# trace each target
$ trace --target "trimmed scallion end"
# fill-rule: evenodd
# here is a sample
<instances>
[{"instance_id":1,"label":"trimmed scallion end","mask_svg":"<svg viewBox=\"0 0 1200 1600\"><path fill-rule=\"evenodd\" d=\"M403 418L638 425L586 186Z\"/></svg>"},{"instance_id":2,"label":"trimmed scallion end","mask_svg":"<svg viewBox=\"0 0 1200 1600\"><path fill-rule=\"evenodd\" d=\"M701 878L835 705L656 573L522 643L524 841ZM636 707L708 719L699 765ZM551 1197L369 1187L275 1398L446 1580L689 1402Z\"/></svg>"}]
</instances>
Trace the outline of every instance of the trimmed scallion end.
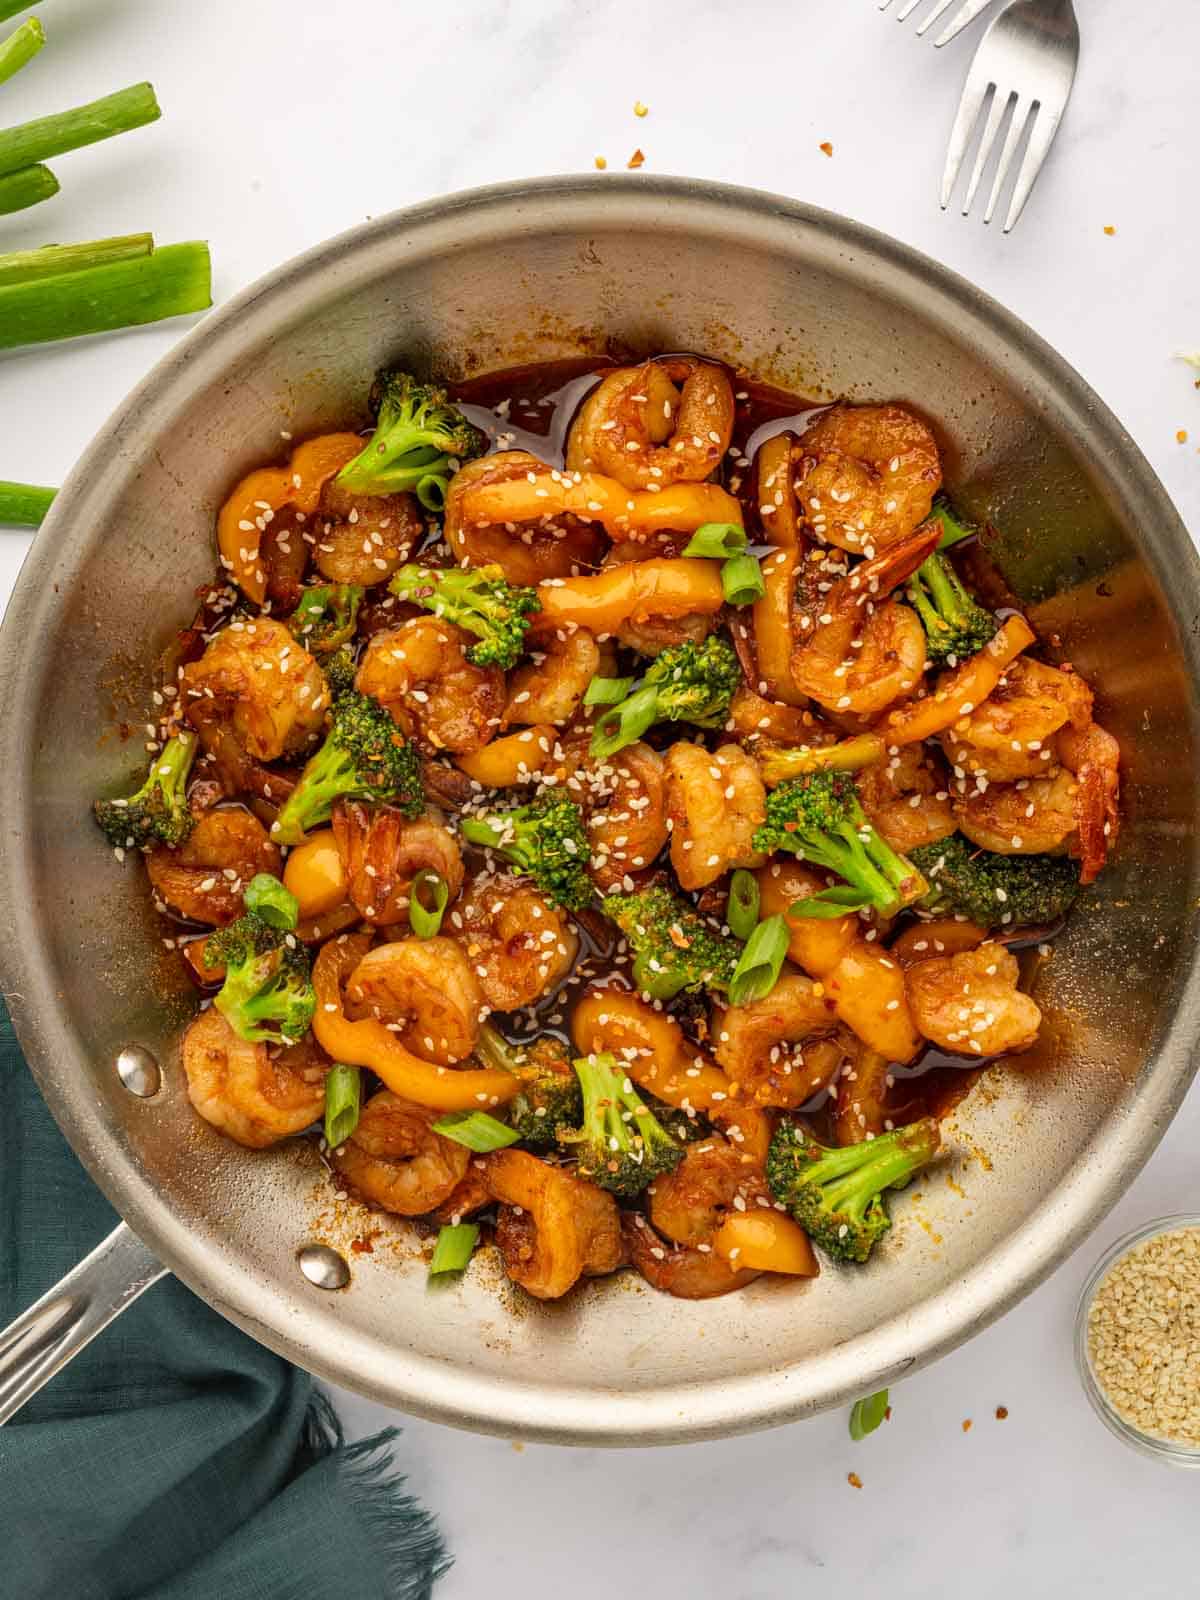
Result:
<instances>
[{"instance_id":1,"label":"trimmed scallion end","mask_svg":"<svg viewBox=\"0 0 1200 1600\"><path fill-rule=\"evenodd\" d=\"M429 1269L430 1277L461 1271L466 1268L479 1236L479 1228L477 1224L461 1223L444 1225L439 1231Z\"/></svg>"},{"instance_id":2,"label":"trimmed scallion end","mask_svg":"<svg viewBox=\"0 0 1200 1600\"><path fill-rule=\"evenodd\" d=\"M507 1147L519 1139L518 1133L498 1119L483 1111L450 1112L433 1124L434 1131L476 1153L487 1153Z\"/></svg>"},{"instance_id":3,"label":"trimmed scallion end","mask_svg":"<svg viewBox=\"0 0 1200 1600\"><path fill-rule=\"evenodd\" d=\"M361 1109L361 1069L357 1066L336 1062L328 1072L325 1082L324 1136L328 1147L332 1150L338 1148L348 1140L357 1126Z\"/></svg>"},{"instance_id":4,"label":"trimmed scallion end","mask_svg":"<svg viewBox=\"0 0 1200 1600\"><path fill-rule=\"evenodd\" d=\"M207 243L194 241L159 248L148 254L33 281L15 282L0 286L0 349L115 330L206 309L211 303L211 267Z\"/></svg>"},{"instance_id":5,"label":"trimmed scallion end","mask_svg":"<svg viewBox=\"0 0 1200 1600\"><path fill-rule=\"evenodd\" d=\"M261 920L278 929L289 931L296 929L299 919L299 902L277 877L265 873L261 873L254 876L244 890L243 901L246 910L258 916Z\"/></svg>"},{"instance_id":6,"label":"trimmed scallion end","mask_svg":"<svg viewBox=\"0 0 1200 1600\"><path fill-rule=\"evenodd\" d=\"M10 173L46 159L111 137L157 120L162 115L151 84L143 82L80 106L0 130L0 173Z\"/></svg>"},{"instance_id":7,"label":"trimmed scallion end","mask_svg":"<svg viewBox=\"0 0 1200 1600\"><path fill-rule=\"evenodd\" d=\"M419 939L429 939L438 935L449 898L449 886L441 874L428 867L417 874L410 885L409 920L412 931Z\"/></svg>"},{"instance_id":8,"label":"trimmed scallion end","mask_svg":"<svg viewBox=\"0 0 1200 1600\"><path fill-rule=\"evenodd\" d=\"M721 567L721 579L725 598L729 604L739 607L751 605L766 593L759 561L751 555L742 553L726 560Z\"/></svg>"},{"instance_id":9,"label":"trimmed scallion end","mask_svg":"<svg viewBox=\"0 0 1200 1600\"><path fill-rule=\"evenodd\" d=\"M59 192L60 185L52 171L45 165L38 163L0 176L0 215L13 213L50 199Z\"/></svg>"},{"instance_id":10,"label":"trimmed scallion end","mask_svg":"<svg viewBox=\"0 0 1200 1600\"><path fill-rule=\"evenodd\" d=\"M746 943L731 980L729 989L730 1003L735 1006L741 1006L766 997L776 985L788 950L789 934L784 915L774 915L757 924Z\"/></svg>"},{"instance_id":11,"label":"trimmed scallion end","mask_svg":"<svg viewBox=\"0 0 1200 1600\"><path fill-rule=\"evenodd\" d=\"M849 1422L849 1432L852 1440L859 1441L877 1429L885 1419L889 1408L888 1390L884 1389L854 1403L851 1410Z\"/></svg>"},{"instance_id":12,"label":"trimmed scallion end","mask_svg":"<svg viewBox=\"0 0 1200 1600\"><path fill-rule=\"evenodd\" d=\"M150 232L65 245L51 245L33 249L0 254L0 285L42 279L116 261L150 255L153 249L153 238Z\"/></svg>"},{"instance_id":13,"label":"trimmed scallion end","mask_svg":"<svg viewBox=\"0 0 1200 1600\"><path fill-rule=\"evenodd\" d=\"M746 869L737 869L732 874L727 902L726 921L733 935L744 942L749 939L759 921L760 893L758 882L753 873Z\"/></svg>"},{"instance_id":14,"label":"trimmed scallion end","mask_svg":"<svg viewBox=\"0 0 1200 1600\"><path fill-rule=\"evenodd\" d=\"M23 68L41 49L45 42L45 34L40 19L30 17L0 43L0 83L5 82Z\"/></svg>"},{"instance_id":15,"label":"trimmed scallion end","mask_svg":"<svg viewBox=\"0 0 1200 1600\"><path fill-rule=\"evenodd\" d=\"M40 525L57 492L54 488L0 481L0 525L19 527L36 527Z\"/></svg>"},{"instance_id":16,"label":"trimmed scallion end","mask_svg":"<svg viewBox=\"0 0 1200 1600\"><path fill-rule=\"evenodd\" d=\"M618 704L628 695L636 680L632 677L615 678L596 676L590 681L584 696L583 705L587 707Z\"/></svg>"},{"instance_id":17,"label":"trimmed scallion end","mask_svg":"<svg viewBox=\"0 0 1200 1600\"><path fill-rule=\"evenodd\" d=\"M745 530L734 523L713 523L701 524L682 551L682 556L727 560L745 552L748 542Z\"/></svg>"},{"instance_id":18,"label":"trimmed scallion end","mask_svg":"<svg viewBox=\"0 0 1200 1600\"><path fill-rule=\"evenodd\" d=\"M28 9L37 4L39 0L0 0L0 22L8 20L19 12Z\"/></svg>"}]
</instances>

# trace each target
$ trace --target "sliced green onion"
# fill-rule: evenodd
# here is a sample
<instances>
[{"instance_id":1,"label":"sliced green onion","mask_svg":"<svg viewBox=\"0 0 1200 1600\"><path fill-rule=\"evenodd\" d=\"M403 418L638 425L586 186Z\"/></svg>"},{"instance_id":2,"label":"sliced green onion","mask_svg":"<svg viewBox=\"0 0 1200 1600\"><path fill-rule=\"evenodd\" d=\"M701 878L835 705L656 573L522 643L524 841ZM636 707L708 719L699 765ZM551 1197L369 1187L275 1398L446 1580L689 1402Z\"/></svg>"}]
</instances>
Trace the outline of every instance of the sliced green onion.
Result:
<instances>
[{"instance_id":1,"label":"sliced green onion","mask_svg":"<svg viewBox=\"0 0 1200 1600\"><path fill-rule=\"evenodd\" d=\"M655 723L659 699L658 688L651 686L637 690L621 703L616 710L603 715L595 722L590 745L590 754L597 759L604 759L638 740Z\"/></svg>"},{"instance_id":2,"label":"sliced green onion","mask_svg":"<svg viewBox=\"0 0 1200 1600\"><path fill-rule=\"evenodd\" d=\"M150 232L65 245L56 245L0 254L0 285L16 282L27 282L116 261L149 255L153 249L153 238Z\"/></svg>"},{"instance_id":3,"label":"sliced green onion","mask_svg":"<svg viewBox=\"0 0 1200 1600\"><path fill-rule=\"evenodd\" d=\"M150 254L38 280L0 285L0 349L114 330L205 309L211 304L211 268L207 244L195 241L158 248Z\"/></svg>"},{"instance_id":4,"label":"sliced green onion","mask_svg":"<svg viewBox=\"0 0 1200 1600\"><path fill-rule=\"evenodd\" d=\"M448 481L446 477L440 474L435 473L426 475L419 479L415 487L415 494L421 505L428 511L435 514L442 512L445 506Z\"/></svg>"},{"instance_id":5,"label":"sliced green onion","mask_svg":"<svg viewBox=\"0 0 1200 1600\"><path fill-rule=\"evenodd\" d=\"M56 177L48 167L39 163L18 170L12 173L0 176L0 214L10 214L27 208L51 198L59 192L60 186Z\"/></svg>"},{"instance_id":6,"label":"sliced green onion","mask_svg":"<svg viewBox=\"0 0 1200 1600\"><path fill-rule=\"evenodd\" d=\"M757 559L747 554L742 554L725 561L721 568L721 581L726 600L733 606L742 607L752 604L766 593L760 565Z\"/></svg>"},{"instance_id":7,"label":"sliced green onion","mask_svg":"<svg viewBox=\"0 0 1200 1600\"><path fill-rule=\"evenodd\" d=\"M745 1005L765 997L777 983L789 943L789 933L784 915L774 915L758 923L746 943L730 982L730 1001L735 1006Z\"/></svg>"},{"instance_id":8,"label":"sliced green onion","mask_svg":"<svg viewBox=\"0 0 1200 1600\"><path fill-rule=\"evenodd\" d=\"M719 559L724 560L743 552L747 549L748 540L744 529L731 523L713 523L701 524L682 551L682 556Z\"/></svg>"},{"instance_id":9,"label":"sliced green onion","mask_svg":"<svg viewBox=\"0 0 1200 1600\"><path fill-rule=\"evenodd\" d=\"M158 119L162 113L150 82L142 82L81 106L0 130L0 173L9 173L46 159L128 131Z\"/></svg>"},{"instance_id":10,"label":"sliced green onion","mask_svg":"<svg viewBox=\"0 0 1200 1600\"><path fill-rule=\"evenodd\" d=\"M975 527L965 524L959 519L946 502L940 500L934 503L931 512L931 519L939 523L943 531L937 547L940 551L946 549L961 541L974 535L978 531Z\"/></svg>"},{"instance_id":11,"label":"sliced green onion","mask_svg":"<svg viewBox=\"0 0 1200 1600\"><path fill-rule=\"evenodd\" d=\"M40 51L45 42L45 34L41 22L36 18L29 18L0 43L0 84L12 77Z\"/></svg>"},{"instance_id":12,"label":"sliced green onion","mask_svg":"<svg viewBox=\"0 0 1200 1600\"><path fill-rule=\"evenodd\" d=\"M789 906L787 915L791 917L824 920L831 920L851 914L863 908L868 902L868 897L850 885L839 885L824 889L811 896L795 901Z\"/></svg>"},{"instance_id":13,"label":"sliced green onion","mask_svg":"<svg viewBox=\"0 0 1200 1600\"><path fill-rule=\"evenodd\" d=\"M294 930L299 923L299 902L277 877L265 873L261 873L254 876L244 890L243 901L246 910L253 913L273 927L285 930Z\"/></svg>"},{"instance_id":14,"label":"sliced green onion","mask_svg":"<svg viewBox=\"0 0 1200 1600\"><path fill-rule=\"evenodd\" d=\"M633 677L612 678L596 676L590 682L584 696L583 706L609 705L618 704L626 698L636 681Z\"/></svg>"},{"instance_id":15,"label":"sliced green onion","mask_svg":"<svg viewBox=\"0 0 1200 1600\"><path fill-rule=\"evenodd\" d=\"M478 1111L450 1112L432 1125L435 1131L477 1153L486 1153L501 1149L518 1141L519 1135L511 1128L486 1112Z\"/></svg>"},{"instance_id":16,"label":"sliced green onion","mask_svg":"<svg viewBox=\"0 0 1200 1600\"><path fill-rule=\"evenodd\" d=\"M449 899L449 886L441 874L429 868L420 871L413 880L410 888L409 919L412 930L419 939L430 939L438 934Z\"/></svg>"},{"instance_id":17,"label":"sliced green onion","mask_svg":"<svg viewBox=\"0 0 1200 1600\"><path fill-rule=\"evenodd\" d=\"M4 481L0 481L0 525L34 527L39 526L50 506L57 491L51 488Z\"/></svg>"},{"instance_id":18,"label":"sliced green onion","mask_svg":"<svg viewBox=\"0 0 1200 1600\"><path fill-rule=\"evenodd\" d=\"M332 1150L338 1148L350 1138L359 1121L361 1102L361 1070L358 1066L336 1063L328 1071L325 1082L324 1136L328 1147Z\"/></svg>"},{"instance_id":19,"label":"sliced green onion","mask_svg":"<svg viewBox=\"0 0 1200 1600\"><path fill-rule=\"evenodd\" d=\"M758 882L753 873L745 869L736 869L732 875L727 903L726 920L733 935L743 941L748 940L759 920L760 894Z\"/></svg>"},{"instance_id":20,"label":"sliced green onion","mask_svg":"<svg viewBox=\"0 0 1200 1600\"><path fill-rule=\"evenodd\" d=\"M0 0L0 21L8 20L19 12L30 8L39 0Z\"/></svg>"},{"instance_id":21,"label":"sliced green onion","mask_svg":"<svg viewBox=\"0 0 1200 1600\"><path fill-rule=\"evenodd\" d=\"M438 1235L429 1269L429 1276L462 1271L468 1264L479 1235L478 1224L461 1224L442 1225Z\"/></svg>"},{"instance_id":22,"label":"sliced green onion","mask_svg":"<svg viewBox=\"0 0 1200 1600\"><path fill-rule=\"evenodd\" d=\"M850 1413L849 1432L852 1440L859 1441L877 1429L885 1419L889 1404L887 1388L855 1403Z\"/></svg>"}]
</instances>

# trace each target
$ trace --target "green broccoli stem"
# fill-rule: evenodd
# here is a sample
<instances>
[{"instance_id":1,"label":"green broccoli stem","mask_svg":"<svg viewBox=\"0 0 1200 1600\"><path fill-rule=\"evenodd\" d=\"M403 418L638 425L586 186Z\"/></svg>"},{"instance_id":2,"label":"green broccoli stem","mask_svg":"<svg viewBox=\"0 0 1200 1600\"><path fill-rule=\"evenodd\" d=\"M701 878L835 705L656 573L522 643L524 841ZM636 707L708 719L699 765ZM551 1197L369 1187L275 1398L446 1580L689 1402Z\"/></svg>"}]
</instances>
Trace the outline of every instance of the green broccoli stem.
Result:
<instances>
[{"instance_id":1,"label":"green broccoli stem","mask_svg":"<svg viewBox=\"0 0 1200 1600\"><path fill-rule=\"evenodd\" d=\"M15 213L49 199L58 193L60 188L59 182L51 170L43 164L38 163L4 175L0 175L0 215Z\"/></svg>"},{"instance_id":2,"label":"green broccoli stem","mask_svg":"<svg viewBox=\"0 0 1200 1600\"><path fill-rule=\"evenodd\" d=\"M41 49L45 42L45 34L41 22L36 18L29 18L0 43L0 83L7 81L25 66Z\"/></svg>"},{"instance_id":3,"label":"green broccoli stem","mask_svg":"<svg viewBox=\"0 0 1200 1600\"><path fill-rule=\"evenodd\" d=\"M942 527L942 535L937 548L944 550L976 534L976 529L961 522L945 502L939 501L932 508L931 519L937 521Z\"/></svg>"},{"instance_id":4,"label":"green broccoli stem","mask_svg":"<svg viewBox=\"0 0 1200 1600\"><path fill-rule=\"evenodd\" d=\"M524 1064L522 1053L503 1036L492 1024L485 1022L481 1024L474 1053L486 1066L516 1074Z\"/></svg>"},{"instance_id":5,"label":"green broccoli stem","mask_svg":"<svg viewBox=\"0 0 1200 1600\"><path fill-rule=\"evenodd\" d=\"M0 254L0 285L37 280L91 267L149 255L153 249L153 237L149 232L63 245L56 245Z\"/></svg>"},{"instance_id":6,"label":"green broccoli stem","mask_svg":"<svg viewBox=\"0 0 1200 1600\"><path fill-rule=\"evenodd\" d=\"M142 82L81 106L0 130L0 174L10 173L44 160L143 126L159 118L161 111L150 82Z\"/></svg>"},{"instance_id":7,"label":"green broccoli stem","mask_svg":"<svg viewBox=\"0 0 1200 1600\"><path fill-rule=\"evenodd\" d=\"M10 526L35 527L39 526L57 493L55 489L0 480L0 525Z\"/></svg>"},{"instance_id":8,"label":"green broccoli stem","mask_svg":"<svg viewBox=\"0 0 1200 1600\"><path fill-rule=\"evenodd\" d=\"M763 780L772 788L791 779L823 771L855 771L874 764L886 754L886 742L876 734L862 734L825 746L767 751L762 760Z\"/></svg>"},{"instance_id":9,"label":"green broccoli stem","mask_svg":"<svg viewBox=\"0 0 1200 1600\"><path fill-rule=\"evenodd\" d=\"M804 1173L804 1181L822 1186L824 1201L831 1210L849 1210L857 1214L876 1195L901 1182L932 1159L939 1146L940 1138L936 1122L927 1118L875 1139L843 1147L822 1147L822 1154Z\"/></svg>"},{"instance_id":10,"label":"green broccoli stem","mask_svg":"<svg viewBox=\"0 0 1200 1600\"><path fill-rule=\"evenodd\" d=\"M115 330L206 309L211 303L211 269L208 245L196 240L165 247L148 254L44 279L0 285L0 349Z\"/></svg>"}]
</instances>

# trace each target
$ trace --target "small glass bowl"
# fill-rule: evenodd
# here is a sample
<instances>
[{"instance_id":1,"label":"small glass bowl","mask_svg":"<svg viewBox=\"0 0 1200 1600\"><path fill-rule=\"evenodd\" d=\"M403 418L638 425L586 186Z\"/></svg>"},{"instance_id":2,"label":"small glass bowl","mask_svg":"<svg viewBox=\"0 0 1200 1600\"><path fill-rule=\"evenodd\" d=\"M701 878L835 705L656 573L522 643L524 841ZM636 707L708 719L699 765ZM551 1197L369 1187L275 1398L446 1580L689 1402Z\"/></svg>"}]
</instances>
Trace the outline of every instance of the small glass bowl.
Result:
<instances>
[{"instance_id":1,"label":"small glass bowl","mask_svg":"<svg viewBox=\"0 0 1200 1600\"><path fill-rule=\"evenodd\" d=\"M1075 1350L1076 1362L1084 1390L1095 1412L1115 1436L1141 1454L1179 1468L1200 1468L1200 1446L1190 1446L1143 1432L1119 1415L1109 1402L1092 1368L1088 1345L1088 1322L1093 1299L1101 1282L1117 1261L1133 1248L1158 1235L1188 1228L1200 1229L1200 1214L1179 1214L1156 1219L1118 1239L1103 1255L1088 1278L1081 1293L1075 1323Z\"/></svg>"}]
</instances>

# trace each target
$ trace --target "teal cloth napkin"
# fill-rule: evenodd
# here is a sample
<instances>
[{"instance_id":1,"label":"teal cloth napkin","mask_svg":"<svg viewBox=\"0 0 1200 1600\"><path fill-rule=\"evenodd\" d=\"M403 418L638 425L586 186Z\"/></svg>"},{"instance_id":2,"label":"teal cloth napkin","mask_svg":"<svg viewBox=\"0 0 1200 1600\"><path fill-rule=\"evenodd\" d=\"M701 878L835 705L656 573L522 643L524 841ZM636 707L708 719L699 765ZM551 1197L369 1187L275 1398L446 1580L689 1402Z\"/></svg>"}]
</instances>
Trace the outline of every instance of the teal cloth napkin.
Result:
<instances>
[{"instance_id":1,"label":"teal cloth napkin","mask_svg":"<svg viewBox=\"0 0 1200 1600\"><path fill-rule=\"evenodd\" d=\"M30 1600L234 1600L424 1600L449 1562L436 1524L394 1473L390 1449L394 1428L347 1446L329 1403L304 1374L247 1337L171 1277L154 1286L45 1387L0 1433L0 1594ZM0 1327L64 1275L118 1220L70 1151L24 1065L7 1012L0 1008Z\"/></svg>"}]
</instances>

